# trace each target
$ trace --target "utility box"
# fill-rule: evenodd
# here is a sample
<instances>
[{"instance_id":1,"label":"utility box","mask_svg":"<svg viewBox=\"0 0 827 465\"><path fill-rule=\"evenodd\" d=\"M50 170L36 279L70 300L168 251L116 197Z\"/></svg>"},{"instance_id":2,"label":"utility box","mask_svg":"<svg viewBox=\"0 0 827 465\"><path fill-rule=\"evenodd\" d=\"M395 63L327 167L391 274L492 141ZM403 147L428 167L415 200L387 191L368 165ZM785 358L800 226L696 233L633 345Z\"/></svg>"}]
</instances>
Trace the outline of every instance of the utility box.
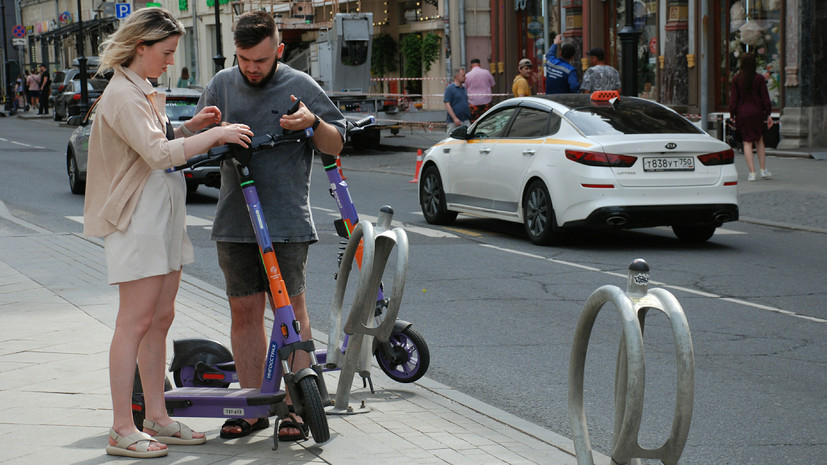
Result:
<instances>
[{"instance_id":1,"label":"utility box","mask_svg":"<svg viewBox=\"0 0 827 465\"><path fill-rule=\"evenodd\" d=\"M334 18L334 25L332 30L322 31L313 48L316 56L314 61L318 63L318 74L312 74L326 92L368 93L371 80L370 71L370 62L372 47L372 32L373 26L372 13L347 13L345 14L336 14Z\"/></svg>"}]
</instances>

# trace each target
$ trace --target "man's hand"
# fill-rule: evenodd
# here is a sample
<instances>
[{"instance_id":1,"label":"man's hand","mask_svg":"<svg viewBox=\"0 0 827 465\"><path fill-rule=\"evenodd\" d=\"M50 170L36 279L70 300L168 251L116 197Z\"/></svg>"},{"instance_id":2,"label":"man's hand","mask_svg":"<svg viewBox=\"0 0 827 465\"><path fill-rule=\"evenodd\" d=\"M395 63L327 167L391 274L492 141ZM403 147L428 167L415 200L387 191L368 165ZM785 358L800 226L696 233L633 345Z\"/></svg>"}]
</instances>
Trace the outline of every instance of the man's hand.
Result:
<instances>
[{"instance_id":1,"label":"man's hand","mask_svg":"<svg viewBox=\"0 0 827 465\"><path fill-rule=\"evenodd\" d=\"M303 102L301 102L297 111L291 114L285 114L280 118L279 123L283 129L293 131L303 130L312 126L315 121L316 116L309 110ZM291 101L295 102L298 99L293 95L291 95Z\"/></svg>"}]
</instances>

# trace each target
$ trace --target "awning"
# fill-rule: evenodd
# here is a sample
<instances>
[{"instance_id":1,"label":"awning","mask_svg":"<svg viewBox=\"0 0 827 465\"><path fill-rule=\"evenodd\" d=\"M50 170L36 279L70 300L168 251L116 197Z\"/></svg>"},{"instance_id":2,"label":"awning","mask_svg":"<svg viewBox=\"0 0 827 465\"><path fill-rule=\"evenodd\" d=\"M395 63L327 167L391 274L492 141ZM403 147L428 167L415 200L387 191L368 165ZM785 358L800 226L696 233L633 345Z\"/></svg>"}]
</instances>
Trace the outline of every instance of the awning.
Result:
<instances>
[{"instance_id":1,"label":"awning","mask_svg":"<svg viewBox=\"0 0 827 465\"><path fill-rule=\"evenodd\" d=\"M96 34L94 35L110 34L116 30L119 19L112 17L83 21L83 31L84 35ZM33 36L34 40L45 40L51 42L55 40L62 40L72 36L77 35L80 29L80 24L76 22L61 27L52 31Z\"/></svg>"}]
</instances>

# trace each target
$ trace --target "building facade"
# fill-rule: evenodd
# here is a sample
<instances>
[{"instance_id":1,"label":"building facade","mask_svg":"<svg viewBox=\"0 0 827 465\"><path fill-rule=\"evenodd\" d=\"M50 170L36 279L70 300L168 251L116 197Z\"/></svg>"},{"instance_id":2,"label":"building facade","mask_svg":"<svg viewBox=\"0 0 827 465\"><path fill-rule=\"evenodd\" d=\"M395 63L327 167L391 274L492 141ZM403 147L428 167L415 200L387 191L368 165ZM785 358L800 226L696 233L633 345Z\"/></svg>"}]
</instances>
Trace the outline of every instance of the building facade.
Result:
<instances>
[{"instance_id":1,"label":"building facade","mask_svg":"<svg viewBox=\"0 0 827 465\"><path fill-rule=\"evenodd\" d=\"M171 10L188 29L176 55L176 63L161 80L175 83L184 65L189 69L194 84L203 86L216 71L216 62L225 59L224 67L233 65L232 28L238 14L255 9L271 11L278 21L289 59L331 25L334 13L373 12L373 37L389 37L391 41L373 42L385 54L397 53L393 68L385 68L372 87L373 91L415 103L415 108L438 111L443 108L441 96L454 68L466 65L475 57L495 76L495 102L508 97L519 59L528 58L534 63L533 88L538 94L544 90L543 62L547 47L558 33L576 46L580 74L588 66L585 52L596 46L605 49L608 63L620 69L623 61L620 33L628 21L637 33L635 89L623 92L658 101L696 120L727 113L730 81L738 69L738 58L747 51L757 54L760 71L767 79L775 114L780 115L781 148L827 146L827 87L817 79L827 71L827 30L815 27L827 18L827 0L634 0L628 13L626 0L321 0L307 1L267 0L218 1L218 13L212 0L162 0L156 4ZM94 56L102 39L117 27L116 3L97 0L80 0L81 12L77 11L77 0L17 0L18 15L29 34L22 60L26 66L44 61L51 69L66 67L78 53L79 36L78 12L83 20L83 51ZM136 9L148 5L137 0L130 5ZM217 49L217 30L222 38L221 48Z\"/></svg>"}]
</instances>

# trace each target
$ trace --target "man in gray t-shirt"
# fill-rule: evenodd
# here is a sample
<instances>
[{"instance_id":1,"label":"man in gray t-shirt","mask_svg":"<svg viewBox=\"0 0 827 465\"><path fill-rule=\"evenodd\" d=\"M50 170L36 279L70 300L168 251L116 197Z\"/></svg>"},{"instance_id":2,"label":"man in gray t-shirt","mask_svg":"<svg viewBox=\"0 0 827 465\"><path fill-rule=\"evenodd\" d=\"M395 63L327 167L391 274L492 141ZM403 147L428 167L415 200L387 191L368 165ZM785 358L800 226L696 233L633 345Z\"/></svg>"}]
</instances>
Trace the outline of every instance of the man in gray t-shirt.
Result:
<instances>
[{"instance_id":1,"label":"man in gray t-shirt","mask_svg":"<svg viewBox=\"0 0 827 465\"><path fill-rule=\"evenodd\" d=\"M581 93L588 93L603 90L616 90L620 93L621 87L621 82L619 73L616 69L605 62L605 54L602 48L593 48L587 54L589 57L589 67L584 73L581 85Z\"/></svg>"},{"instance_id":2,"label":"man in gray t-shirt","mask_svg":"<svg viewBox=\"0 0 827 465\"><path fill-rule=\"evenodd\" d=\"M314 148L327 154L337 154L342 150L346 120L316 82L308 75L279 62L284 50L272 15L264 12L250 12L239 17L234 34L238 66L222 70L208 83L199 101L198 109L212 105L220 108L222 121L247 124L255 135L274 134L313 127L314 137L301 143L281 145L255 154L247 165L252 175L290 301L301 329L299 334L304 341L311 338L310 320L307 313L305 293L305 273L309 244L318 240L310 210L309 191ZM237 373L242 388L259 388L262 382L267 345L264 320L266 293L269 287L237 173L233 164L225 162L221 168L221 186L211 238L217 242L219 264L224 274L232 317L231 338ZM269 418L239 418L226 421L220 432L221 438L238 438L269 426ZM294 440L306 435L307 427L296 414L281 422L278 434L280 440ZM309 357L300 351L295 353L292 368L293 373L309 365ZM297 97L302 100L296 113L287 114ZM271 296L271 305L276 308Z\"/></svg>"}]
</instances>

